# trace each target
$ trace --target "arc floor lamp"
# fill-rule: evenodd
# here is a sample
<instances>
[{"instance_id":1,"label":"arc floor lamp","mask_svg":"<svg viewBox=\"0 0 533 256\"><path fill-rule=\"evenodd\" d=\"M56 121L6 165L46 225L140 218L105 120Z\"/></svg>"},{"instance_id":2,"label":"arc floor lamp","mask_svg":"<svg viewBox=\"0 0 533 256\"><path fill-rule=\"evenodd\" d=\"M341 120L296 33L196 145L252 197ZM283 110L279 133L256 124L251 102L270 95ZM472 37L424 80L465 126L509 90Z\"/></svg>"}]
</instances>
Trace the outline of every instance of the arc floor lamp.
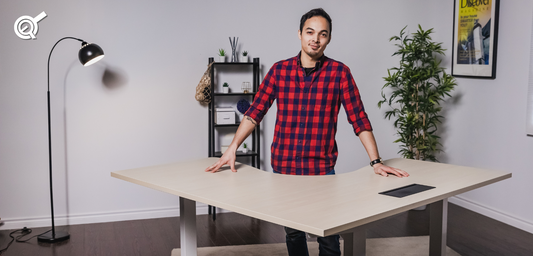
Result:
<instances>
[{"instance_id":1,"label":"arc floor lamp","mask_svg":"<svg viewBox=\"0 0 533 256\"><path fill-rule=\"evenodd\" d=\"M54 214L53 191L52 164L51 118L50 103L50 59L53 51L58 43L66 39L73 39L81 42L81 48L78 54L79 59L82 65L88 66L97 62L104 57L104 53L101 47L95 44L85 42L84 40L72 37L64 37L55 43L50 52L48 59L48 64L47 68L48 74L48 89L47 93L48 115L48 124L49 168L51 213L52 229L48 232L38 236L38 241L41 242L53 243L66 240L70 238L70 234L66 232L60 231L56 232L55 229Z\"/></svg>"}]
</instances>

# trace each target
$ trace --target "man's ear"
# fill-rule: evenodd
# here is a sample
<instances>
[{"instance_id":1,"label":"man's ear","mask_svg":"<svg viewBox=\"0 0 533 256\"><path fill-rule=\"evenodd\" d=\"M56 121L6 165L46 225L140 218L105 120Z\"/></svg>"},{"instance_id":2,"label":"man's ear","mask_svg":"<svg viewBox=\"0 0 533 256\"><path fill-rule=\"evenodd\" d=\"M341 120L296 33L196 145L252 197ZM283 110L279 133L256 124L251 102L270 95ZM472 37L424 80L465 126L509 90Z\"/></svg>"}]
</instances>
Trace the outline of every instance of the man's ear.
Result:
<instances>
[{"instance_id":1,"label":"man's ear","mask_svg":"<svg viewBox=\"0 0 533 256\"><path fill-rule=\"evenodd\" d=\"M298 30L298 36L300 40L302 39L301 32L302 31Z\"/></svg>"}]
</instances>

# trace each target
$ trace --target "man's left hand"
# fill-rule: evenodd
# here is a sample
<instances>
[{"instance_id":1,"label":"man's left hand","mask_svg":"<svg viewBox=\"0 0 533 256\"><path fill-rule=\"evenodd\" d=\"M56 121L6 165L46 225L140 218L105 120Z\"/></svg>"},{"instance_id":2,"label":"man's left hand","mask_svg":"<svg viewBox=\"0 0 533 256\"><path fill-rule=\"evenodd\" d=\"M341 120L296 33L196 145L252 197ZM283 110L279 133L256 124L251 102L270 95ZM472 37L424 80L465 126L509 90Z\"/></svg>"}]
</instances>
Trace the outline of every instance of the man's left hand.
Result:
<instances>
[{"instance_id":1,"label":"man's left hand","mask_svg":"<svg viewBox=\"0 0 533 256\"><path fill-rule=\"evenodd\" d=\"M376 174L386 177L390 174L396 175L398 177L409 177L409 174L406 172L402 170L387 166L383 164L379 163L380 164L375 164L373 167Z\"/></svg>"}]
</instances>

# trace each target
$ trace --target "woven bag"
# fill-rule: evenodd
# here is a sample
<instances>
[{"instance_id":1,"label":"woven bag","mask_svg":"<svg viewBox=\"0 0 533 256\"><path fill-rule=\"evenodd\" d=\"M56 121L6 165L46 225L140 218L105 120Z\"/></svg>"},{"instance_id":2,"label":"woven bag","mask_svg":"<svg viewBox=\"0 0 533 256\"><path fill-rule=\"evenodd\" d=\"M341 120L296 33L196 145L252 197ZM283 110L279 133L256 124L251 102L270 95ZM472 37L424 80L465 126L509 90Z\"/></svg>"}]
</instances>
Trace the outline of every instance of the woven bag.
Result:
<instances>
[{"instance_id":1,"label":"woven bag","mask_svg":"<svg viewBox=\"0 0 533 256\"><path fill-rule=\"evenodd\" d=\"M195 99L201 103L206 105L210 103L212 99L211 92L211 79L210 74L213 62L209 64L207 69L204 73L198 85L197 84L196 90Z\"/></svg>"}]
</instances>

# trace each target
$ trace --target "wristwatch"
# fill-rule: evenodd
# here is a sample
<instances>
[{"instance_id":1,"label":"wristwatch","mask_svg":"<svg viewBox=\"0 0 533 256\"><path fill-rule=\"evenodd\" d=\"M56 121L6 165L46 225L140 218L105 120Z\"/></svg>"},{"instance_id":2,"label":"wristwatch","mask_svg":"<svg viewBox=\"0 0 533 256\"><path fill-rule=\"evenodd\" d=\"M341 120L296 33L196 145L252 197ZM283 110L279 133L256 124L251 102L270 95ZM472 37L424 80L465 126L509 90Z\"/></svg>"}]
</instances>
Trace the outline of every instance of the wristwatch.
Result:
<instances>
[{"instance_id":1,"label":"wristwatch","mask_svg":"<svg viewBox=\"0 0 533 256\"><path fill-rule=\"evenodd\" d=\"M376 164L381 163L381 164L383 163L383 159L381 157L379 158L374 160L370 162L370 166L372 167Z\"/></svg>"}]
</instances>

